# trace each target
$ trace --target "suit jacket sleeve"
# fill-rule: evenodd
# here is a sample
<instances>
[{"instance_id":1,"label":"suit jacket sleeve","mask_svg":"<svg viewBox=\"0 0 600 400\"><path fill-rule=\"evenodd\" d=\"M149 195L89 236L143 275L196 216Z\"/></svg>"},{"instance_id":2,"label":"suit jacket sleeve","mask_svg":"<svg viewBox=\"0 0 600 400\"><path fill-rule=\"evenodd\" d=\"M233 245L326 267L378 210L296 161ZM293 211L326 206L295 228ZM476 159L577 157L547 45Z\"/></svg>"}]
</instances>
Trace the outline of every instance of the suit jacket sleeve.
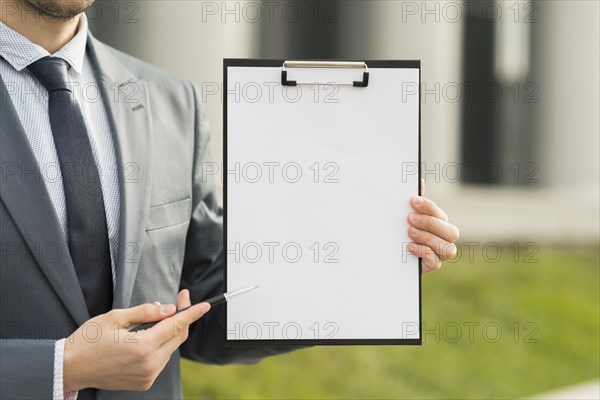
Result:
<instances>
[{"instance_id":1,"label":"suit jacket sleeve","mask_svg":"<svg viewBox=\"0 0 600 400\"><path fill-rule=\"evenodd\" d=\"M46 340L1 339L0 344L0 399L53 399L54 366L54 357L55 341Z\"/></svg>"},{"instance_id":2,"label":"suit jacket sleeve","mask_svg":"<svg viewBox=\"0 0 600 400\"><path fill-rule=\"evenodd\" d=\"M186 242L186 250L180 288L190 290L192 303L223 293L223 229L222 210L218 203L215 190L215 178L220 178L221 174L215 171L222 171L221 166L212 162L208 150L209 139L208 124L199 106L199 93L193 88L196 106L195 125L195 151L193 181L193 195L192 216ZM189 338L180 348L182 356L194 360L212 364L222 364L237 363L248 364L255 363L267 356L288 352L301 347L294 346L281 346L259 347L255 346L241 347L224 347L225 328L224 305L217 305L191 327Z\"/></svg>"}]
</instances>

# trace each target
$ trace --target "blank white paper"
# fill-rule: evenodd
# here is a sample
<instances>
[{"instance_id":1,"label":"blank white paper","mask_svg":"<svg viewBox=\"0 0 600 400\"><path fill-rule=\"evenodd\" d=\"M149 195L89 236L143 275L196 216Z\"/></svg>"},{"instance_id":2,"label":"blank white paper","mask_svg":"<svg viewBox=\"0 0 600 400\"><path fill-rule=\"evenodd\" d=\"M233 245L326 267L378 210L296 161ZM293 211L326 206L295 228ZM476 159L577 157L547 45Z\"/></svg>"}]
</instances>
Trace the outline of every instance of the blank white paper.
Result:
<instances>
[{"instance_id":1,"label":"blank white paper","mask_svg":"<svg viewBox=\"0 0 600 400\"><path fill-rule=\"evenodd\" d=\"M258 289L229 301L227 305L227 340L260 340L334 340L419 339L420 305L419 262L406 249L410 198L418 193L419 132L419 70L410 68L370 68L370 82L368 88L328 85L285 87L280 86L281 69L269 67L229 67L227 81L226 164L223 169L227 176L226 199L227 227L226 282L228 290L257 285ZM363 78L360 70L293 69L288 78L302 82L349 82Z\"/></svg>"}]
</instances>

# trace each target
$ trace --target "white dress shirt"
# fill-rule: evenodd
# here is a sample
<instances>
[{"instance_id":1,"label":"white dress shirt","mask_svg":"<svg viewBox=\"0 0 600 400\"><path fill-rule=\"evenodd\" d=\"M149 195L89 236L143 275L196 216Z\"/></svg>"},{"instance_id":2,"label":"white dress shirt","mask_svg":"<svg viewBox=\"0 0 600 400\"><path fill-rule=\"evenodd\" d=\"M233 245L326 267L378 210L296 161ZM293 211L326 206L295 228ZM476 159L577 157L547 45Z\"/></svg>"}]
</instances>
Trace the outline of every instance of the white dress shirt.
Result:
<instances>
[{"instance_id":1,"label":"white dress shirt","mask_svg":"<svg viewBox=\"0 0 600 400\"><path fill-rule=\"evenodd\" d=\"M26 70L30 64L51 54L42 48L0 22L0 73L36 158L65 239L68 240L67 215L64 191L60 167L51 129L48 112L48 91ZM120 203L117 165L114 145L108 118L86 49L88 30L87 20L83 14L76 36L60 50L51 56L64 59L70 66L68 75L73 87L74 96L81 109L87 128L95 161L98 167L106 214L114 288L115 270L115 262L117 258ZM54 398L63 400L63 369L64 339L56 342L55 353Z\"/></svg>"}]
</instances>

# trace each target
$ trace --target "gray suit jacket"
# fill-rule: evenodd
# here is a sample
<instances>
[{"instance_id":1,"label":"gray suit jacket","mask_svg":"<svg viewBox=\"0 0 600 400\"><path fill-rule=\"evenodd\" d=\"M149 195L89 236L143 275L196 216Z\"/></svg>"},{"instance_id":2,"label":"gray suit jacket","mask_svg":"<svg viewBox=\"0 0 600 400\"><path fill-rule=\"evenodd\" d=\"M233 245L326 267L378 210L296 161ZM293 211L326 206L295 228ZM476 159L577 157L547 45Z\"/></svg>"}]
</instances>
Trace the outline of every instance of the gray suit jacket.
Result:
<instances>
[{"instance_id":1,"label":"gray suit jacket","mask_svg":"<svg viewBox=\"0 0 600 400\"><path fill-rule=\"evenodd\" d=\"M125 308L152 301L174 304L179 288L189 288L194 302L222 292L222 225L221 210L216 200L214 182L203 173L203 163L209 162L207 130L201 115L199 94L191 84L100 43L90 35L87 51L92 60L111 123L119 166L121 199L120 237L113 308ZM52 398L55 340L67 337L90 317L55 213L36 160L4 84L0 78L0 398ZM218 306L192 327L189 339L180 349L181 356L207 363L253 363L266 356L290 350L286 347L257 348L226 348L223 344L223 308ZM84 391L79 398L116 399L174 399L182 397L180 374L180 354L176 352L149 392Z\"/></svg>"}]
</instances>

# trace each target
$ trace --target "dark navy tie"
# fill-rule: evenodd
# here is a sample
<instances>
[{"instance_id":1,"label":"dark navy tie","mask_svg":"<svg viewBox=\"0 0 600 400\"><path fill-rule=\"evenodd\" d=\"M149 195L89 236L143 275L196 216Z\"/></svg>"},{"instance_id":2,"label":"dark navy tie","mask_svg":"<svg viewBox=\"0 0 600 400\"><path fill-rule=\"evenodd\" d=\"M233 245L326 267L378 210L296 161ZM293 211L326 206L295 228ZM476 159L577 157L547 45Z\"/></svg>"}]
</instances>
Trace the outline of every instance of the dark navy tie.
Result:
<instances>
[{"instance_id":1,"label":"dark navy tie","mask_svg":"<svg viewBox=\"0 0 600 400\"><path fill-rule=\"evenodd\" d=\"M51 128L59 160L65 195L69 238L69 249L80 285L91 317L108 312L112 307L113 292L111 262L108 237L106 217L98 168L95 162L86 126L79 106L74 98L68 78L68 65L62 58L46 57L29 65L28 69L49 92L49 115Z\"/></svg>"}]
</instances>

